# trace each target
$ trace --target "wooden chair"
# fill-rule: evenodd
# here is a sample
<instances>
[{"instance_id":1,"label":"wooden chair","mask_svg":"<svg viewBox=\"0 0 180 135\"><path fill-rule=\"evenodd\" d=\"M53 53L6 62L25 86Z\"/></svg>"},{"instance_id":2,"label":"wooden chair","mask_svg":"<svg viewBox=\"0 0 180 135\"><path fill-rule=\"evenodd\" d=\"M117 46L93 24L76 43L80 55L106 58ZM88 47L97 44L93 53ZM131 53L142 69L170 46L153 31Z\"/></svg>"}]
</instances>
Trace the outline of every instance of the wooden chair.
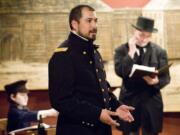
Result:
<instances>
[{"instance_id":1,"label":"wooden chair","mask_svg":"<svg viewBox=\"0 0 180 135\"><path fill-rule=\"evenodd\" d=\"M38 130L36 125L34 126L32 126L20 129L15 130L10 132L8 135L38 135ZM54 127L49 127L51 128L46 128L45 130L47 134L48 135L55 135L56 133L56 128Z\"/></svg>"},{"instance_id":2,"label":"wooden chair","mask_svg":"<svg viewBox=\"0 0 180 135\"><path fill-rule=\"evenodd\" d=\"M38 135L38 134L37 130L29 130L25 131L22 131L14 133L8 134L9 135Z\"/></svg>"},{"instance_id":3,"label":"wooden chair","mask_svg":"<svg viewBox=\"0 0 180 135\"><path fill-rule=\"evenodd\" d=\"M1 118L0 121L0 135L7 135L6 129L7 123L7 118Z\"/></svg>"}]
</instances>

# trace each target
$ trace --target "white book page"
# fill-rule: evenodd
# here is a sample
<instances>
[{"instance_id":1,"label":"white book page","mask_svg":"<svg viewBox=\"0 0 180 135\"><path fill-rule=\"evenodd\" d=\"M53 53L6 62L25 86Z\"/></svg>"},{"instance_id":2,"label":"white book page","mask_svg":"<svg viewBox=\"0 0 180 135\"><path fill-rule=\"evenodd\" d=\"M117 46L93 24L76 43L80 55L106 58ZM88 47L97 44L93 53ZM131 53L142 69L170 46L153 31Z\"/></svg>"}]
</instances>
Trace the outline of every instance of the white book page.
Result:
<instances>
[{"instance_id":1,"label":"white book page","mask_svg":"<svg viewBox=\"0 0 180 135\"><path fill-rule=\"evenodd\" d=\"M131 71L129 75L129 77L131 77L135 71L136 70L138 69L139 70L153 72L155 72L155 67L144 66L144 65L133 64L132 70Z\"/></svg>"}]
</instances>

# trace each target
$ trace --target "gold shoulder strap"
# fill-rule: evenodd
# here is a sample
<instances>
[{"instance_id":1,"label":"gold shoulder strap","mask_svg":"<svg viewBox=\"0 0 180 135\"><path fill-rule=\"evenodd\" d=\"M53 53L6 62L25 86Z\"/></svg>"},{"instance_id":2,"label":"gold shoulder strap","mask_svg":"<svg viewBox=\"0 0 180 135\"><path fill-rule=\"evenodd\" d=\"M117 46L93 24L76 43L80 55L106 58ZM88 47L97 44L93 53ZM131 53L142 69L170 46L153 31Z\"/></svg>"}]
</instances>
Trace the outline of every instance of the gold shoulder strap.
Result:
<instances>
[{"instance_id":1,"label":"gold shoulder strap","mask_svg":"<svg viewBox=\"0 0 180 135\"><path fill-rule=\"evenodd\" d=\"M69 49L67 47L64 47L60 48L56 48L54 52L65 52Z\"/></svg>"}]
</instances>

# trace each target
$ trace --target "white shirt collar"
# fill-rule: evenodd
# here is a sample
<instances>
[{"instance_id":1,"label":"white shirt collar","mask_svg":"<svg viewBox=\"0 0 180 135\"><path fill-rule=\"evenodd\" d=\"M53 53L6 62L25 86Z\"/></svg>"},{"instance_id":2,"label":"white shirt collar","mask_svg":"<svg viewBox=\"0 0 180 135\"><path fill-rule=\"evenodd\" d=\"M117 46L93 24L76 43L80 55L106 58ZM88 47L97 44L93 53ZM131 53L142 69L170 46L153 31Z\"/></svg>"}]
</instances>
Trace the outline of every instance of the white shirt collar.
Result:
<instances>
[{"instance_id":1,"label":"white shirt collar","mask_svg":"<svg viewBox=\"0 0 180 135\"><path fill-rule=\"evenodd\" d=\"M139 57L140 53L139 49L136 49L136 51ZM148 48L143 48L144 53L146 53L147 49Z\"/></svg>"}]
</instances>

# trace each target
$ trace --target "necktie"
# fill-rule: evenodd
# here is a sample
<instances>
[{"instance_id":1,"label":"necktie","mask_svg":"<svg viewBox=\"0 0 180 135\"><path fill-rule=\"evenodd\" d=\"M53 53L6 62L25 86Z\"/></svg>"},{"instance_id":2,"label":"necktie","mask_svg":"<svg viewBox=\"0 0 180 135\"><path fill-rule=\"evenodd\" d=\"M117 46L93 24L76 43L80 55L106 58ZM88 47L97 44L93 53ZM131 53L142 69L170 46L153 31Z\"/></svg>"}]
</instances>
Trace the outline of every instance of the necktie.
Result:
<instances>
[{"instance_id":1,"label":"necktie","mask_svg":"<svg viewBox=\"0 0 180 135\"><path fill-rule=\"evenodd\" d=\"M143 47L138 47L139 51L139 56L137 60L137 64L141 65L143 61L144 52Z\"/></svg>"}]
</instances>

